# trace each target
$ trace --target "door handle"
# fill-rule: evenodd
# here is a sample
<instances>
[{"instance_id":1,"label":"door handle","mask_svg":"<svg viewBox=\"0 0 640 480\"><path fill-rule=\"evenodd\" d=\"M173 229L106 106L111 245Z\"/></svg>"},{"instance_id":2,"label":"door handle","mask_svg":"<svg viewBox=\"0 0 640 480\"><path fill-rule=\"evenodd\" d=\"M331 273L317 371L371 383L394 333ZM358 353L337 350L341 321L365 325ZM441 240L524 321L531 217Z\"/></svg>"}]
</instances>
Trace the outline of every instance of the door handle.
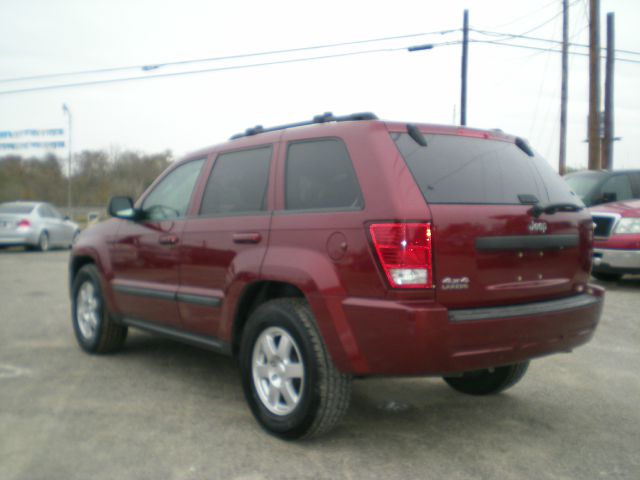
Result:
<instances>
[{"instance_id":1,"label":"door handle","mask_svg":"<svg viewBox=\"0 0 640 480\"><path fill-rule=\"evenodd\" d=\"M179 240L178 236L174 235L164 235L159 238L159 243L163 245L175 245L177 244Z\"/></svg>"},{"instance_id":2,"label":"door handle","mask_svg":"<svg viewBox=\"0 0 640 480\"><path fill-rule=\"evenodd\" d=\"M259 243L262 238L261 234L256 232L250 233L233 233L232 238L234 243L244 244L251 243Z\"/></svg>"}]
</instances>

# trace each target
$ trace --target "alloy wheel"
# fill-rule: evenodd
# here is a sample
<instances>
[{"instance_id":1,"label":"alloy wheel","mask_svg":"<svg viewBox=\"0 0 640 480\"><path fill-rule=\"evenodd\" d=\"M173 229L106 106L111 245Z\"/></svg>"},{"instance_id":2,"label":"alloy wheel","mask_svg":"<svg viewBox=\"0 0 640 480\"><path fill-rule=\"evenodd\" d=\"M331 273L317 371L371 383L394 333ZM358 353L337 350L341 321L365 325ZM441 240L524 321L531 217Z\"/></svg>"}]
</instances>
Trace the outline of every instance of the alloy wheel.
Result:
<instances>
[{"instance_id":1,"label":"alloy wheel","mask_svg":"<svg viewBox=\"0 0 640 480\"><path fill-rule=\"evenodd\" d=\"M77 293L76 306L76 312L77 322L83 337L87 340L91 340L96 336L99 320L100 310L99 301L96 289L92 282L86 281L81 286Z\"/></svg>"},{"instance_id":2,"label":"alloy wheel","mask_svg":"<svg viewBox=\"0 0 640 480\"><path fill-rule=\"evenodd\" d=\"M263 405L272 413L279 416L288 415L294 411L301 399L305 381L304 366L299 348L292 336L285 330L279 327L269 327L260 334L254 345L252 357L252 373L254 386Z\"/></svg>"}]
</instances>

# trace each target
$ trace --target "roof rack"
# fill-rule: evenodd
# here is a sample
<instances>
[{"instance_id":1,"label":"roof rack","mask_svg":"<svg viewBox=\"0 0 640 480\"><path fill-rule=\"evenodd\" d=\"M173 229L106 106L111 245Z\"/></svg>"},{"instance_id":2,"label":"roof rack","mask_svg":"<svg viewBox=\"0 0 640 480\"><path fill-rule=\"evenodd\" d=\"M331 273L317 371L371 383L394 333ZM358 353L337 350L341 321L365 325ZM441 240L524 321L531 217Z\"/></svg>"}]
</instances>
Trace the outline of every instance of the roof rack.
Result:
<instances>
[{"instance_id":1,"label":"roof rack","mask_svg":"<svg viewBox=\"0 0 640 480\"><path fill-rule=\"evenodd\" d=\"M312 120L282 125L273 127L265 128L261 125L258 125L252 128L248 128L245 132L236 134L229 138L231 140L256 135L258 134L302 126L332 122L358 121L377 120L378 118L376 115L370 112L357 113L341 116L335 116L330 112L326 112L323 114L315 116Z\"/></svg>"}]
</instances>

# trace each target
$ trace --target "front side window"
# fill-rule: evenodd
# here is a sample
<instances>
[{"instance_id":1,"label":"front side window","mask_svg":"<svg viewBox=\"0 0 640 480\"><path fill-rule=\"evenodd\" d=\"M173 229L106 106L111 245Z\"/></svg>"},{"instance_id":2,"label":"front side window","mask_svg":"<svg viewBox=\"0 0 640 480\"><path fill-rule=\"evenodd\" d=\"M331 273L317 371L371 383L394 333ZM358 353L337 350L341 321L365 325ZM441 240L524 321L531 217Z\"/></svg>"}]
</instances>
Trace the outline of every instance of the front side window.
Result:
<instances>
[{"instance_id":1,"label":"front side window","mask_svg":"<svg viewBox=\"0 0 640 480\"><path fill-rule=\"evenodd\" d=\"M319 140L290 143L288 147L286 164L285 193L285 209L292 210L327 209L361 208L363 204L362 195L352 163L345 145L340 139L323 139Z\"/></svg>"},{"instance_id":2,"label":"front side window","mask_svg":"<svg viewBox=\"0 0 640 480\"><path fill-rule=\"evenodd\" d=\"M216 160L204 192L200 213L202 215L232 214L263 211L266 207L266 200L270 163L272 152L271 146L220 154Z\"/></svg>"},{"instance_id":3,"label":"front side window","mask_svg":"<svg viewBox=\"0 0 640 480\"><path fill-rule=\"evenodd\" d=\"M615 175L604 182L601 188L601 202L607 202L620 201L633 198L633 195L630 181L628 176L624 175Z\"/></svg>"},{"instance_id":4,"label":"front side window","mask_svg":"<svg viewBox=\"0 0 640 480\"><path fill-rule=\"evenodd\" d=\"M199 159L184 164L176 168L168 174L160 181L146 198L142 206L147 218L151 220L168 220L183 217L185 216L188 208L196 181L204 163L205 159Z\"/></svg>"}]
</instances>

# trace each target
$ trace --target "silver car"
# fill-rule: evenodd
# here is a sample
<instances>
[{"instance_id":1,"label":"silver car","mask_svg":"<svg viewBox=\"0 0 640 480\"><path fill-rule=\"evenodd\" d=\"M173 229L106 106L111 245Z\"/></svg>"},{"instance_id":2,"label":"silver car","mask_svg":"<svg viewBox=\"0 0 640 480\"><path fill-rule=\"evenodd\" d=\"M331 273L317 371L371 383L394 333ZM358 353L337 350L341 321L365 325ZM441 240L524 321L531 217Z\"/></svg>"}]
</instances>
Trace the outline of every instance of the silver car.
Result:
<instances>
[{"instance_id":1,"label":"silver car","mask_svg":"<svg viewBox=\"0 0 640 480\"><path fill-rule=\"evenodd\" d=\"M48 203L38 202L9 202L0 204L0 247L21 245L33 249L45 251L52 247L70 247L81 230L78 225L62 215L57 209Z\"/></svg>"}]
</instances>

